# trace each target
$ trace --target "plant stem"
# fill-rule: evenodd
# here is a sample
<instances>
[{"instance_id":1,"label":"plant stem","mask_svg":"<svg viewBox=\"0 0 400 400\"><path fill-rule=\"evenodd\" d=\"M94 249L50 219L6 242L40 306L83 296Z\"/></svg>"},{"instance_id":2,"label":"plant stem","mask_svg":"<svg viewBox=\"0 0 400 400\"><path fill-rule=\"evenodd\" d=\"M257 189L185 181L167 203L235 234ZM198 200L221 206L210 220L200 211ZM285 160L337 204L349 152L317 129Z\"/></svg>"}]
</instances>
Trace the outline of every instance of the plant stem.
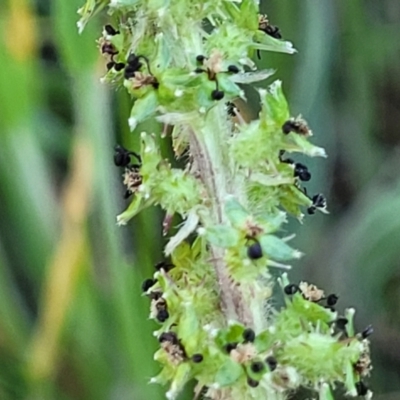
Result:
<instances>
[{"instance_id":1,"label":"plant stem","mask_svg":"<svg viewBox=\"0 0 400 400\"><path fill-rule=\"evenodd\" d=\"M224 204L228 195L234 194L232 189L233 177L227 163L228 155L224 146L229 137L230 127L229 128L224 104L220 103L209 111L204 121L198 120L192 124L192 133L190 141L190 149L193 162L197 167L199 175L207 189L209 200L212 206L212 212L211 219L220 224L227 222L224 210ZM224 257L224 250L211 245L212 262L217 275L221 301L221 308L224 314L226 323L230 321L237 321L254 328L253 316L240 288L230 277Z\"/></svg>"}]
</instances>

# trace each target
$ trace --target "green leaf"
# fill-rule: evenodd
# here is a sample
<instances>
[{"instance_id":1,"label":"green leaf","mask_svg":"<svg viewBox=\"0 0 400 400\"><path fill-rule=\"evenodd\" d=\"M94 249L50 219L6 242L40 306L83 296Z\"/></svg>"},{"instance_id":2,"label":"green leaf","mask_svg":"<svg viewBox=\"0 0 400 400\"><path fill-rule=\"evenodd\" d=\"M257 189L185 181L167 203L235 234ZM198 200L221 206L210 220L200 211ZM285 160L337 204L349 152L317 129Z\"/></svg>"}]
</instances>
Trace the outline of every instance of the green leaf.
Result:
<instances>
[{"instance_id":1,"label":"green leaf","mask_svg":"<svg viewBox=\"0 0 400 400\"><path fill-rule=\"evenodd\" d=\"M232 197L228 198L225 204L225 211L227 215L227 216L232 224L237 227L242 227L244 224L249 215L248 213L236 199L232 196Z\"/></svg>"},{"instance_id":2,"label":"green leaf","mask_svg":"<svg viewBox=\"0 0 400 400\"><path fill-rule=\"evenodd\" d=\"M251 0L243 0L240 7L240 14L239 12L240 17L239 22L238 20L239 25L250 30L258 30L258 2Z\"/></svg>"},{"instance_id":3,"label":"green leaf","mask_svg":"<svg viewBox=\"0 0 400 400\"><path fill-rule=\"evenodd\" d=\"M334 399L330 386L326 383L322 383L320 388L319 391L319 399L322 400L334 400Z\"/></svg>"},{"instance_id":4,"label":"green leaf","mask_svg":"<svg viewBox=\"0 0 400 400\"><path fill-rule=\"evenodd\" d=\"M228 329L220 330L215 338L215 341L220 348L223 348L227 343L240 342L243 340L242 333L243 335L244 328L242 325L238 324L231 324Z\"/></svg>"},{"instance_id":5,"label":"green leaf","mask_svg":"<svg viewBox=\"0 0 400 400\"><path fill-rule=\"evenodd\" d=\"M239 234L236 230L231 227L224 225L218 225L207 228L206 233L206 237L209 242L214 245L218 247L227 248L235 246L239 240Z\"/></svg>"},{"instance_id":6,"label":"green leaf","mask_svg":"<svg viewBox=\"0 0 400 400\"><path fill-rule=\"evenodd\" d=\"M257 215L257 219L260 225L264 230L265 233L268 233L277 231L281 226L281 225L287 221L286 214L286 213L282 211L278 211L275 215L270 213L265 213L259 214Z\"/></svg>"},{"instance_id":7,"label":"green leaf","mask_svg":"<svg viewBox=\"0 0 400 400\"><path fill-rule=\"evenodd\" d=\"M129 206L124 212L117 216L117 224L120 225L126 225L128 221L144 209L151 205L152 201L150 199L146 201L141 193L136 193L138 194L135 194L132 201Z\"/></svg>"},{"instance_id":8,"label":"green leaf","mask_svg":"<svg viewBox=\"0 0 400 400\"><path fill-rule=\"evenodd\" d=\"M82 16L78 23L78 27L79 33L82 33L86 25L89 21L97 12L103 8L108 4L109 0L87 0L85 4L78 10L78 14Z\"/></svg>"},{"instance_id":9,"label":"green leaf","mask_svg":"<svg viewBox=\"0 0 400 400\"><path fill-rule=\"evenodd\" d=\"M281 261L285 261L290 260L296 258L300 258L301 254L299 251L295 250L289 246L286 242L279 238L273 235L265 235L260 237L259 241L262 248L265 253L271 258L275 260Z\"/></svg>"},{"instance_id":10,"label":"green leaf","mask_svg":"<svg viewBox=\"0 0 400 400\"><path fill-rule=\"evenodd\" d=\"M249 72L239 73L235 75L230 78L234 83L248 84L256 82L262 81L273 75L276 71L272 69L263 69L265 70L260 70L253 72Z\"/></svg>"},{"instance_id":11,"label":"green leaf","mask_svg":"<svg viewBox=\"0 0 400 400\"><path fill-rule=\"evenodd\" d=\"M346 378L345 382L345 386L347 390L350 395L355 396L357 395L357 393L355 385L355 377L353 365L351 362L347 362L346 365L346 369L345 374Z\"/></svg>"},{"instance_id":12,"label":"green leaf","mask_svg":"<svg viewBox=\"0 0 400 400\"><path fill-rule=\"evenodd\" d=\"M296 53L296 49L294 48L292 43L288 41L280 40L274 38L261 31L256 31L254 37L256 43L253 44L254 48L262 50L269 51L279 52L291 54Z\"/></svg>"},{"instance_id":13,"label":"green leaf","mask_svg":"<svg viewBox=\"0 0 400 400\"><path fill-rule=\"evenodd\" d=\"M181 242L180 245L175 248L171 256L172 262L176 267L181 268L187 267L188 263L191 259L192 252L190 246L187 242Z\"/></svg>"},{"instance_id":14,"label":"green leaf","mask_svg":"<svg viewBox=\"0 0 400 400\"><path fill-rule=\"evenodd\" d=\"M136 100L132 108L129 120L129 125L132 132L140 122L142 122L154 114L158 106L158 102L157 95L155 90L151 90L143 97Z\"/></svg>"},{"instance_id":15,"label":"green leaf","mask_svg":"<svg viewBox=\"0 0 400 400\"><path fill-rule=\"evenodd\" d=\"M289 152L300 152L311 157L327 157L325 150L323 148L316 146L309 142L307 138L301 135L295 133L291 133L286 136L285 150Z\"/></svg>"},{"instance_id":16,"label":"green leaf","mask_svg":"<svg viewBox=\"0 0 400 400\"><path fill-rule=\"evenodd\" d=\"M242 366L228 357L224 364L221 366L216 375L215 380L216 383L223 387L231 385L237 381L242 376L244 372Z\"/></svg>"},{"instance_id":17,"label":"green leaf","mask_svg":"<svg viewBox=\"0 0 400 400\"><path fill-rule=\"evenodd\" d=\"M228 75L220 74L218 78L219 90L223 91L227 97L239 97L241 90L238 85L234 83L233 79L230 78L232 77Z\"/></svg>"},{"instance_id":18,"label":"green leaf","mask_svg":"<svg viewBox=\"0 0 400 400\"><path fill-rule=\"evenodd\" d=\"M259 90L262 105L262 109L260 115L260 126L275 126L281 129L281 127L290 117L288 105L282 89L282 82L278 80L269 85L268 90L262 89Z\"/></svg>"},{"instance_id":19,"label":"green leaf","mask_svg":"<svg viewBox=\"0 0 400 400\"><path fill-rule=\"evenodd\" d=\"M192 210L183 224L176 234L171 238L165 248L164 252L167 256L171 254L177 246L185 240L197 227L199 222L199 218L197 214L196 210Z\"/></svg>"},{"instance_id":20,"label":"green leaf","mask_svg":"<svg viewBox=\"0 0 400 400\"><path fill-rule=\"evenodd\" d=\"M266 351L271 348L275 339L273 335L271 334L269 330L266 330L257 335L255 339L254 344L256 348L258 353L261 353Z\"/></svg>"},{"instance_id":21,"label":"green leaf","mask_svg":"<svg viewBox=\"0 0 400 400\"><path fill-rule=\"evenodd\" d=\"M186 383L190 378L190 372L191 370L190 363L181 363L177 368L174 378L172 382L169 390L167 394L167 398L171 400L176 398L177 396L181 391Z\"/></svg>"}]
</instances>

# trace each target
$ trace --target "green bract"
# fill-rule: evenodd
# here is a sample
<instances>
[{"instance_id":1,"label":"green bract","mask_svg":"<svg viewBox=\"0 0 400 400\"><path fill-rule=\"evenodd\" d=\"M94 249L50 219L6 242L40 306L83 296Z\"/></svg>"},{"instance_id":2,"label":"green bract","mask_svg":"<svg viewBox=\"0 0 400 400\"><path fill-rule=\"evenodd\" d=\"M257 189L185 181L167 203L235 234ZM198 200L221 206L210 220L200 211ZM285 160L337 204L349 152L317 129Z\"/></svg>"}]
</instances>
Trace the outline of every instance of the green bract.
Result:
<instances>
[{"instance_id":1,"label":"green bract","mask_svg":"<svg viewBox=\"0 0 400 400\"><path fill-rule=\"evenodd\" d=\"M162 367L160 374L151 381L169 385L167 397L174 400L186 383L193 379L197 382L196 395L203 393L206 399L255 399L282 400L301 385L310 388L322 399L331 400L335 386L342 385L350 396L357 395L358 381L369 374L368 340L354 333L353 310L346 311L345 318L332 309L337 299L308 284L291 285L285 273L278 279L283 290L284 307L273 309L277 301L271 302L276 276L270 273L270 268L290 269L288 262L302 255L288 244L291 237L283 234L288 213L301 220L306 209L311 214L326 209L323 195L309 197L303 187L297 164L288 158L299 152L307 156L325 156L324 150L308 141L312 133L300 117L292 118L279 79L271 83L267 89L258 89L261 107L258 119L247 122L236 105L235 100L245 99L241 85L262 81L274 73L270 70L257 71L252 59L258 50L294 53L291 43L281 39L279 29L258 13L257 0L89 0L80 10L80 30L100 10L107 9L115 29L105 29L98 44L110 67L103 81L127 90L133 100L129 123L133 135L140 135L141 141L139 164L125 166L124 180L132 199L126 210L118 216L118 224L125 224L145 207L159 205L166 213L165 230L170 236L163 253L171 258L170 266L160 265L146 293L151 302L151 316L159 325L156 335L161 343L155 357ZM160 143L170 133L174 153L182 168L172 168L176 163L161 156ZM163 124L163 134L137 131L138 124L149 119ZM168 226L176 213L182 221L178 226Z\"/></svg>"}]
</instances>

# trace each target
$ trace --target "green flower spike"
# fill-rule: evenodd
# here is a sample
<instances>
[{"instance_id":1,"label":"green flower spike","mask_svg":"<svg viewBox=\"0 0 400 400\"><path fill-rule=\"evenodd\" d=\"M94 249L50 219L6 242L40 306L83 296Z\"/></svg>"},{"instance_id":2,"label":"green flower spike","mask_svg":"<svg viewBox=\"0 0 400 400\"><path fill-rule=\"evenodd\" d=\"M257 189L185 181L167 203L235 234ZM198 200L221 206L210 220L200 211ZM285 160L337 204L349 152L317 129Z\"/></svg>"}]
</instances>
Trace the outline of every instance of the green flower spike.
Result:
<instances>
[{"instance_id":1,"label":"green flower spike","mask_svg":"<svg viewBox=\"0 0 400 400\"><path fill-rule=\"evenodd\" d=\"M303 118L291 115L280 80L275 80L265 89L258 89L261 109L257 119L248 122L241 113L238 99L246 100L242 86L268 79L275 71L257 70L253 58L259 51L295 52L291 43L282 39L279 29L258 11L258 0L88 0L79 11L81 18L78 24L80 31L94 15L105 9L116 24L106 26L98 42L108 68L103 81L117 88L125 88L133 101L128 122L133 135L140 135L141 149L135 160L129 158L133 153L121 149L117 164L124 168L124 180L131 203L118 217L118 224L125 224L146 207L157 205L165 211L164 232L168 232L174 215L178 215L181 221L165 246L164 253L171 261L159 264L153 278L144 282L143 289L150 302L150 316L158 326L156 333L160 346L154 357L161 367L160 373L150 381L169 385L165 397L175 400L188 381L196 381L195 396L210 400L250 399L286 400L299 387L306 387L322 400L333 400L336 387L341 387L350 396L372 397L366 383L371 367L367 334L357 334L353 319L355 310L349 309L342 313L334 308L339 298L305 282L292 283L285 271L303 254L290 245L293 235L283 234L288 215L302 220L305 213L326 212L326 200L322 194L308 196L302 182L312 178L305 165L293 161L298 153L311 157L325 157L325 150L311 143L312 132ZM175 158L181 160L182 168L171 167L176 163L161 156L160 143L166 135L170 135ZM163 133L138 132L139 123L150 119L164 124ZM272 296L281 297L283 306L276 308Z\"/></svg>"}]
</instances>

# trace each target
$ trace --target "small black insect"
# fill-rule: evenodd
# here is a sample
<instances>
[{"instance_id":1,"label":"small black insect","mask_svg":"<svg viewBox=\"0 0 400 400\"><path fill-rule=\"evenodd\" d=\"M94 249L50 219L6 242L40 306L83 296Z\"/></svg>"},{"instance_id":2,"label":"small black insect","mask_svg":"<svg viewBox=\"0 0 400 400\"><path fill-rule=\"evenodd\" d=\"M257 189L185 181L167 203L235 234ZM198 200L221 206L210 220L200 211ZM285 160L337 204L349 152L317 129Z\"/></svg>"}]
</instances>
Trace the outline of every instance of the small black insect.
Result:
<instances>
[{"instance_id":1,"label":"small black insect","mask_svg":"<svg viewBox=\"0 0 400 400\"><path fill-rule=\"evenodd\" d=\"M195 363L201 363L203 360L203 355L198 353L196 354L194 354L191 358L191 360Z\"/></svg>"},{"instance_id":2,"label":"small black insect","mask_svg":"<svg viewBox=\"0 0 400 400\"><path fill-rule=\"evenodd\" d=\"M247 248L247 254L250 259L255 260L260 258L263 257L263 252L261 246L259 242L255 242Z\"/></svg>"},{"instance_id":3,"label":"small black insect","mask_svg":"<svg viewBox=\"0 0 400 400\"><path fill-rule=\"evenodd\" d=\"M244 340L245 344L247 342L254 342L256 336L254 330L250 329L252 328L248 328L243 331L242 336Z\"/></svg>"},{"instance_id":4,"label":"small black insect","mask_svg":"<svg viewBox=\"0 0 400 400\"><path fill-rule=\"evenodd\" d=\"M264 363L263 363L259 361L255 361L257 362L253 362L250 367L251 369L254 373L258 373L262 371L265 367Z\"/></svg>"},{"instance_id":5,"label":"small black insect","mask_svg":"<svg viewBox=\"0 0 400 400\"><path fill-rule=\"evenodd\" d=\"M126 167L130 164L131 160L131 156L133 156L137 159L139 163L141 163L141 159L140 155L132 151L130 151L119 145L114 146L115 153L114 151L114 164L117 166L122 167ZM140 165L136 165L136 167L140 167Z\"/></svg>"},{"instance_id":6,"label":"small black insect","mask_svg":"<svg viewBox=\"0 0 400 400\"><path fill-rule=\"evenodd\" d=\"M300 289L298 285L294 284L289 284L285 286L284 289L285 294L290 295L292 295L300 291Z\"/></svg>"},{"instance_id":7,"label":"small black insect","mask_svg":"<svg viewBox=\"0 0 400 400\"><path fill-rule=\"evenodd\" d=\"M278 27L270 24L268 19L265 15L261 15L259 19L259 25L258 29L262 31L272 37L276 39L280 39L283 37L282 36Z\"/></svg>"},{"instance_id":8,"label":"small black insect","mask_svg":"<svg viewBox=\"0 0 400 400\"><path fill-rule=\"evenodd\" d=\"M143 64L141 61L142 60L146 63L149 74L152 75L150 68L150 65L148 60L145 56L141 55L137 55L133 53L132 53L128 56L127 61L127 66L126 64L124 75L125 79L129 79L135 77L135 73L139 71L142 68Z\"/></svg>"},{"instance_id":9,"label":"small black insect","mask_svg":"<svg viewBox=\"0 0 400 400\"><path fill-rule=\"evenodd\" d=\"M278 362L277 362L276 358L272 356L268 356L265 360L265 361L269 368L271 372L275 370L277 367Z\"/></svg>"},{"instance_id":10,"label":"small black insect","mask_svg":"<svg viewBox=\"0 0 400 400\"><path fill-rule=\"evenodd\" d=\"M143 56L137 55L133 53L130 53L127 59L127 64L136 70L139 70L142 66L143 65L140 61L141 58L145 58Z\"/></svg>"},{"instance_id":11,"label":"small black insect","mask_svg":"<svg viewBox=\"0 0 400 400\"><path fill-rule=\"evenodd\" d=\"M272 25L268 25L265 29L264 32L270 36L276 39L282 39L282 36L280 30L277 26Z\"/></svg>"}]
</instances>

